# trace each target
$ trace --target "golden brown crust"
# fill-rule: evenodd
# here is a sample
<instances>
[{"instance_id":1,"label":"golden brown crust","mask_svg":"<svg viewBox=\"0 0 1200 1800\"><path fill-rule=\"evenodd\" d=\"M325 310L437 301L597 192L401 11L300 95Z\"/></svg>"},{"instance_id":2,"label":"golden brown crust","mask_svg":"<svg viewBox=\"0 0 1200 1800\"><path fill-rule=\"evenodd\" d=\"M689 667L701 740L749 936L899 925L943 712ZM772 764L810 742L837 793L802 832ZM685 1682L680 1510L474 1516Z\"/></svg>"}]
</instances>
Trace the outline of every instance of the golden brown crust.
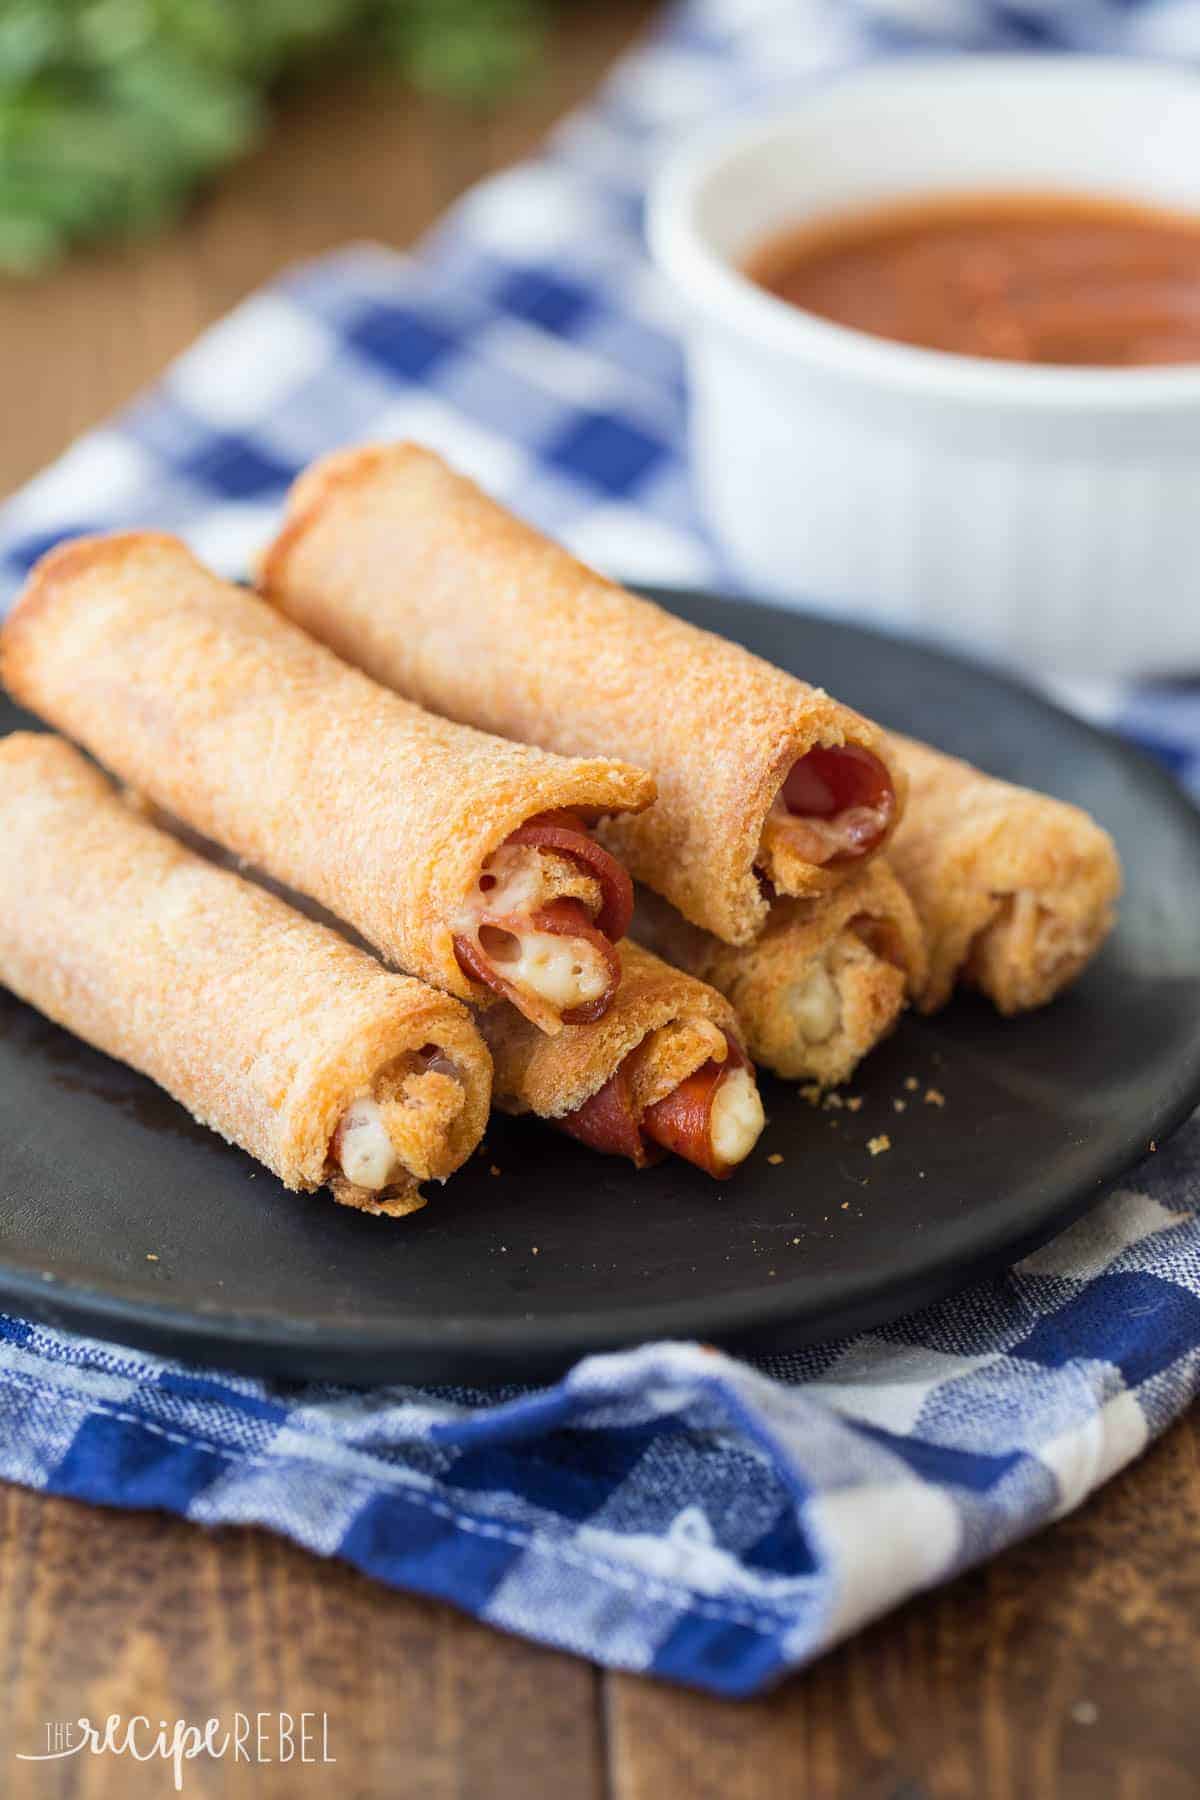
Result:
<instances>
[{"instance_id":1,"label":"golden brown crust","mask_svg":"<svg viewBox=\"0 0 1200 1800\"><path fill-rule=\"evenodd\" d=\"M566 1027L554 1039L543 1036L510 1006L498 1007L481 1016L479 1023L495 1064L495 1104L506 1112L532 1112L551 1120L575 1111L607 1082L627 1055L660 1028L693 1016L711 1021L741 1042L741 1031L732 1006L712 988L667 965L626 938L618 947L623 979L609 1011L598 1021ZM660 1052L680 1081L709 1057L712 1047L697 1033L691 1067L680 1063L681 1039L675 1034L665 1034ZM646 1093L659 1091L661 1070L644 1066L638 1073Z\"/></svg>"},{"instance_id":2,"label":"golden brown crust","mask_svg":"<svg viewBox=\"0 0 1200 1800\"><path fill-rule=\"evenodd\" d=\"M876 860L847 880L835 893L815 900L778 900L773 904L766 929L750 946L731 946L687 923L659 896L640 890L633 933L660 955L714 986L730 1000L742 1024L746 1047L753 1059L783 1078L834 1085L847 1080L860 1061L897 1023L909 991L920 991L926 976L925 942L913 906L884 860Z\"/></svg>"},{"instance_id":3,"label":"golden brown crust","mask_svg":"<svg viewBox=\"0 0 1200 1800\"><path fill-rule=\"evenodd\" d=\"M484 1003L488 995L460 970L453 948L453 922L484 861L511 831L535 814L565 808L586 816L650 804L654 782L640 771L610 759L573 760L503 741L432 716L350 669L255 596L213 577L173 537L145 532L74 541L40 561L3 632L3 677L16 698L85 745L115 772L184 822L350 922L390 961L462 997Z\"/></svg>"},{"instance_id":4,"label":"golden brown crust","mask_svg":"<svg viewBox=\"0 0 1200 1800\"><path fill-rule=\"evenodd\" d=\"M151 1076L202 1122L264 1163L291 1189L315 1189L327 1179L331 1138L349 1101L370 1093L391 1067L432 1043L460 1070L466 1100L448 1127L434 1174L444 1178L472 1152L486 1121L490 1087L489 1057L464 1007L416 980L385 971L375 960L266 892L191 852L141 816L77 750L51 735L16 733L0 741L0 814L6 851L0 862L0 982L87 1042ZM367 1208L408 1211L421 1202L413 1180L373 1196L342 1182L338 1197Z\"/></svg>"},{"instance_id":5,"label":"golden brown crust","mask_svg":"<svg viewBox=\"0 0 1200 1800\"><path fill-rule=\"evenodd\" d=\"M637 877L668 896L686 916L732 942L749 942L765 924L767 908L754 868L766 816L791 765L813 747L854 743L888 760L883 734L859 715L733 644L689 625L589 570L419 446L400 444L343 452L312 467L293 488L289 521L260 564L260 586L290 617L381 681L449 716L572 755L617 750L656 774L659 802L637 819L610 820L599 834ZM806 894L830 891L846 877L846 867L808 865L788 872Z\"/></svg>"},{"instance_id":6,"label":"golden brown crust","mask_svg":"<svg viewBox=\"0 0 1200 1800\"><path fill-rule=\"evenodd\" d=\"M725 1063L728 1058L728 1046L722 1030L710 1019L690 1012L648 1033L631 1057L628 1068L630 1103L635 1116L640 1120L647 1110L671 1094L708 1062Z\"/></svg>"},{"instance_id":7,"label":"golden brown crust","mask_svg":"<svg viewBox=\"0 0 1200 1800\"><path fill-rule=\"evenodd\" d=\"M334 1200L339 1204L372 1216L404 1217L424 1208L428 1202L417 1184L407 1185L376 1194L350 1182L342 1174L334 1173L326 1183Z\"/></svg>"},{"instance_id":8,"label":"golden brown crust","mask_svg":"<svg viewBox=\"0 0 1200 1800\"><path fill-rule=\"evenodd\" d=\"M1075 979L1102 944L1114 924L1121 883L1120 863L1112 839L1084 811L1070 804L991 778L970 765L895 734L891 742L910 779L910 804L888 854L924 925L930 952L929 974L917 998L922 1011L932 1012L948 1000L956 982L981 988L1006 1015L1042 1005Z\"/></svg>"}]
</instances>

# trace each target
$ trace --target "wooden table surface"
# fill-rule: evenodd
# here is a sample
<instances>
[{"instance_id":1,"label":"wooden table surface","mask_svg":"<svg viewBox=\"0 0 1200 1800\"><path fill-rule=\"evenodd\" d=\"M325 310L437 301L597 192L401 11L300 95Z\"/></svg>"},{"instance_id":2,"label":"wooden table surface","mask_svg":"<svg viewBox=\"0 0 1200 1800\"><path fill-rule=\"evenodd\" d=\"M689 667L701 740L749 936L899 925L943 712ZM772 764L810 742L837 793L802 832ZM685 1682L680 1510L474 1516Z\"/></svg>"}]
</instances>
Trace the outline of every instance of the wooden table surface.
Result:
<instances>
[{"instance_id":1,"label":"wooden table surface","mask_svg":"<svg viewBox=\"0 0 1200 1800\"><path fill-rule=\"evenodd\" d=\"M396 1594L255 1529L204 1530L160 1515L108 1513L0 1486L0 1793L18 1800L132 1800L171 1792L169 1770L110 1757L17 1763L15 1753L43 1749L47 1721L141 1713L155 1720L280 1711L326 1713L334 1765L189 1763L183 1789L194 1797L332 1795L347 1800L885 1800L1178 1800L1200 1792L1200 1433L1193 1415L1077 1515L977 1572L908 1605L763 1701L729 1705L620 1675L501 1636L439 1605ZM9 490L141 385L202 328L284 263L358 236L407 243L473 179L525 152L556 115L584 94L650 11L644 0L625 0L564 19L535 87L490 114L471 116L388 85L345 84L292 99L269 143L168 237L131 251L91 255L36 283L0 285L0 346L9 424L0 441L0 493Z\"/></svg>"}]
</instances>

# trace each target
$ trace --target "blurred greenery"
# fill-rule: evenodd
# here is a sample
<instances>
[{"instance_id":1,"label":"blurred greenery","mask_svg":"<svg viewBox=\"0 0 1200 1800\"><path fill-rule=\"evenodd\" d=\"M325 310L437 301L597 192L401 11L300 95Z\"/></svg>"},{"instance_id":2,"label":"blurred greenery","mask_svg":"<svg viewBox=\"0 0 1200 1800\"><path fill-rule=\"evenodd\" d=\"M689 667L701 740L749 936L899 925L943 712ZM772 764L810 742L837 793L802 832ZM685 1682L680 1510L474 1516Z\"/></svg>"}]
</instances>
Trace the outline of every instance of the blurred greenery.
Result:
<instances>
[{"instance_id":1,"label":"blurred greenery","mask_svg":"<svg viewBox=\"0 0 1200 1800\"><path fill-rule=\"evenodd\" d=\"M537 43L546 0L0 0L0 272L29 273L56 261L76 242L150 232L176 214L196 184L246 151L262 132L273 96L285 77L311 73L331 60L377 64L383 59L426 89L467 100L487 97L514 81L528 64Z\"/></svg>"}]
</instances>

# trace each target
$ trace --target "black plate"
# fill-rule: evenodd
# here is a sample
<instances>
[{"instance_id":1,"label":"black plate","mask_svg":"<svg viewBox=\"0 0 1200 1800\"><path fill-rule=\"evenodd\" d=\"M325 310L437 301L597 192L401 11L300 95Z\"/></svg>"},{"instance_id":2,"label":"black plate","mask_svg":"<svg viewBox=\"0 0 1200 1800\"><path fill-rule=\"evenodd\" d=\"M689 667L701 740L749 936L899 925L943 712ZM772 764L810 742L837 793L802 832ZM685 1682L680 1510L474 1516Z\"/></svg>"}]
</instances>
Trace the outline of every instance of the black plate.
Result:
<instances>
[{"instance_id":1,"label":"black plate","mask_svg":"<svg viewBox=\"0 0 1200 1800\"><path fill-rule=\"evenodd\" d=\"M260 1371L358 1380L543 1377L582 1353L671 1335L778 1346L839 1334L900 1314L1031 1248L1077 1215L1200 1098L1200 817L1155 764L1002 678L900 640L771 608L675 594L669 603L879 717L1009 776L1084 804L1117 836L1129 884L1117 935L1077 989L1044 1012L1003 1023L981 1001L961 1000L932 1022L909 1018L852 1084L862 1109L818 1114L783 1084L764 1083L770 1126L755 1160L725 1189L674 1160L637 1176L530 1122L494 1121L486 1149L416 1216L397 1225L353 1215L320 1196L294 1197L247 1157L226 1147L151 1085L0 992L0 1300L13 1310L171 1353ZM886 1131L893 1148L873 1160L866 1141ZM923 1102L928 1086L944 1094L944 1108ZM21 721L0 703L0 730Z\"/></svg>"}]
</instances>

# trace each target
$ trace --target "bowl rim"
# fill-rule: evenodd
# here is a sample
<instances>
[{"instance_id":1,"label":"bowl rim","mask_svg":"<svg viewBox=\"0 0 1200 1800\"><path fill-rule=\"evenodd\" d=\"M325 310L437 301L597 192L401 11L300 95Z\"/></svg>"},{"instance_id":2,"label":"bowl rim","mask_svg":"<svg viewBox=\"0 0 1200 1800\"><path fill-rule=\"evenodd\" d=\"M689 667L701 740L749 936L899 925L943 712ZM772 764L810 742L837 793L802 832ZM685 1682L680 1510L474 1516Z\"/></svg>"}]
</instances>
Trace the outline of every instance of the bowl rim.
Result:
<instances>
[{"instance_id":1,"label":"bowl rim","mask_svg":"<svg viewBox=\"0 0 1200 1800\"><path fill-rule=\"evenodd\" d=\"M1200 141L1200 69L1152 60L1077 54L973 55L944 52L838 71L763 114L723 119L680 138L651 183L647 198L646 235L653 260L679 291L686 310L700 313L735 336L794 362L913 398L986 404L1000 411L1047 410L1181 413L1200 406L1200 363L1118 368L1046 365L985 358L899 343L821 317L767 292L708 244L695 223L695 205L704 184L734 158L760 149L799 126L814 107L829 111L869 89L942 91L971 82L1035 81L1064 89L1173 90L1195 102ZM1064 181L1062 192L1080 184Z\"/></svg>"}]
</instances>

